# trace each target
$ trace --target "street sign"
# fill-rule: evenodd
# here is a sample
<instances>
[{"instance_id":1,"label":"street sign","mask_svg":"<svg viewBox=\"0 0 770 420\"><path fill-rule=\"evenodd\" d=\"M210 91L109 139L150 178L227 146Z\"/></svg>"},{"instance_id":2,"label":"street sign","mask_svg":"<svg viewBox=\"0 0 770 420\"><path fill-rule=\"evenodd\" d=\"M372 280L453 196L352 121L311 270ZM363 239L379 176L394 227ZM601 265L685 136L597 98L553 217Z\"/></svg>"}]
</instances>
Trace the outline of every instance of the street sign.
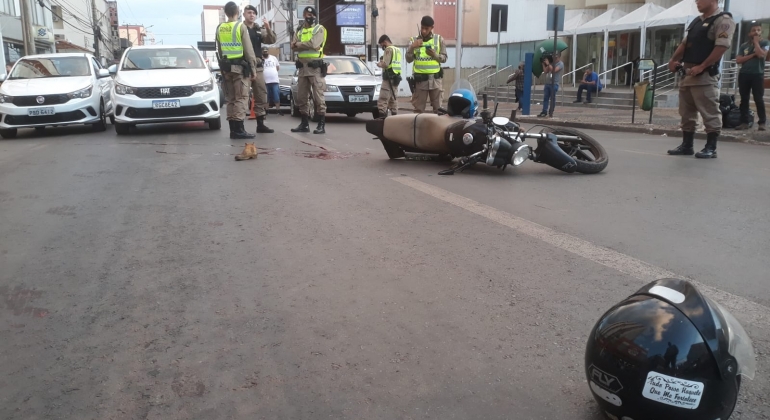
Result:
<instances>
[{"instance_id":1,"label":"street sign","mask_svg":"<svg viewBox=\"0 0 770 420\"><path fill-rule=\"evenodd\" d=\"M491 13L490 28L491 28L490 32L507 32L508 12L508 5L492 4ZM499 24L500 28L497 28Z\"/></svg>"},{"instance_id":2,"label":"street sign","mask_svg":"<svg viewBox=\"0 0 770 420\"><path fill-rule=\"evenodd\" d=\"M549 4L547 14L547 31L555 31L564 32L564 26L565 14L566 10L564 5L558 5ZM554 19L555 9L559 10L556 23L554 23Z\"/></svg>"},{"instance_id":3,"label":"street sign","mask_svg":"<svg viewBox=\"0 0 770 420\"><path fill-rule=\"evenodd\" d=\"M336 20L337 26L366 26L366 6L363 4L336 4Z\"/></svg>"},{"instance_id":4,"label":"street sign","mask_svg":"<svg viewBox=\"0 0 770 420\"><path fill-rule=\"evenodd\" d=\"M366 46L364 45L345 45L345 55L349 55L356 56L365 55L366 53Z\"/></svg>"},{"instance_id":5,"label":"street sign","mask_svg":"<svg viewBox=\"0 0 770 420\"><path fill-rule=\"evenodd\" d=\"M341 27L341 44L365 44L365 27Z\"/></svg>"},{"instance_id":6,"label":"street sign","mask_svg":"<svg viewBox=\"0 0 770 420\"><path fill-rule=\"evenodd\" d=\"M197 42L197 49L200 51L216 51L216 43L213 41L209 42L205 42L201 41L203 42Z\"/></svg>"}]
</instances>

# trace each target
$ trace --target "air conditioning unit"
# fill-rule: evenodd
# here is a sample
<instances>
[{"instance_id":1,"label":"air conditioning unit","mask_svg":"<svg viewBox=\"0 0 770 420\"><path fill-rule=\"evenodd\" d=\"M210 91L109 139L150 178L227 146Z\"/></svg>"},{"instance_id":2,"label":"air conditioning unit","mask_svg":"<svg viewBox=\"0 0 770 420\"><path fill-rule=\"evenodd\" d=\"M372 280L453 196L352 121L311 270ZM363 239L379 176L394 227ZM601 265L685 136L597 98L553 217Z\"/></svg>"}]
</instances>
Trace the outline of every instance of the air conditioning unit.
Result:
<instances>
[{"instance_id":1,"label":"air conditioning unit","mask_svg":"<svg viewBox=\"0 0 770 420\"><path fill-rule=\"evenodd\" d=\"M52 13L52 18L53 22L58 22L62 21L62 10L60 6L52 5L51 9Z\"/></svg>"},{"instance_id":2,"label":"air conditioning unit","mask_svg":"<svg viewBox=\"0 0 770 420\"><path fill-rule=\"evenodd\" d=\"M67 41L65 35L61 34L55 34L55 40L58 41Z\"/></svg>"}]
</instances>

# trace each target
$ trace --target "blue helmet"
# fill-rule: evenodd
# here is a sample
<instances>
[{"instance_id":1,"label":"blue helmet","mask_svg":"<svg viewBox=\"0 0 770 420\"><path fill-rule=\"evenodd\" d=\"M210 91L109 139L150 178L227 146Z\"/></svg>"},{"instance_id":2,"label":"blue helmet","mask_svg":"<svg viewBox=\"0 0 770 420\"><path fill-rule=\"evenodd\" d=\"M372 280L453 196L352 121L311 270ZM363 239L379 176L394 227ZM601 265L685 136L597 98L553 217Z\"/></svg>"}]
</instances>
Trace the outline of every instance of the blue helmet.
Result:
<instances>
[{"instance_id":1,"label":"blue helmet","mask_svg":"<svg viewBox=\"0 0 770 420\"><path fill-rule=\"evenodd\" d=\"M470 89L458 89L452 92L448 100L448 107L447 111L450 116L458 116L464 118L472 118L475 116L478 104L475 94Z\"/></svg>"}]
</instances>

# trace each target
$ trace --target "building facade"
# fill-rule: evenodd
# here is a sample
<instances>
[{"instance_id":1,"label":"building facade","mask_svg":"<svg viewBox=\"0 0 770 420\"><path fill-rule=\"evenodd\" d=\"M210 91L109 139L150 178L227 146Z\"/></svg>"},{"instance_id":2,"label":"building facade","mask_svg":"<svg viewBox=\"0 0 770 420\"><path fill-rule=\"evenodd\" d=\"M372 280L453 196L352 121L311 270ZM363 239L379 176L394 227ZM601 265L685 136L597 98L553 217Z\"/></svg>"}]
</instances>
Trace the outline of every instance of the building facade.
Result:
<instances>
[{"instance_id":1,"label":"building facade","mask_svg":"<svg viewBox=\"0 0 770 420\"><path fill-rule=\"evenodd\" d=\"M98 59L105 65L114 62L121 54L117 28L117 5L116 1L94 0L50 0L54 34L57 41L63 41L69 45L73 45L96 55L98 45ZM94 27L98 27L98 35L94 35Z\"/></svg>"},{"instance_id":2,"label":"building facade","mask_svg":"<svg viewBox=\"0 0 770 420\"><path fill-rule=\"evenodd\" d=\"M32 25L32 31L34 35L35 51L25 52L24 47L20 5L19 1L7 0L0 0L0 28L2 35L4 59L6 63L14 62L25 55L32 54L55 52L55 41L53 27L53 20L50 8L41 6L38 2L29 2ZM47 1L43 1L43 5L48 6Z\"/></svg>"}]
</instances>

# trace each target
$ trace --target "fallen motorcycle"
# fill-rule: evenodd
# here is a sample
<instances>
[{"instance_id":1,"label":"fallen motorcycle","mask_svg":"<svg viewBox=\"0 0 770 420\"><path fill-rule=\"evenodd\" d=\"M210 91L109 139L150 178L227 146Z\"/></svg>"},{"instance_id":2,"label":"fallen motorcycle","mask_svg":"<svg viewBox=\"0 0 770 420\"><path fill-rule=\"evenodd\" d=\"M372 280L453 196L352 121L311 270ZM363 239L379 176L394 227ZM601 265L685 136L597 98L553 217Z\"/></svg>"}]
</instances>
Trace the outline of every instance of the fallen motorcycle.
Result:
<instances>
[{"instance_id":1,"label":"fallen motorcycle","mask_svg":"<svg viewBox=\"0 0 770 420\"><path fill-rule=\"evenodd\" d=\"M381 142L390 159L407 158L411 155L431 155L436 160L452 160L459 157L458 163L449 169L439 172L440 175L451 175L479 163L504 169L509 165L519 166L528 160L543 163L565 172L591 174L600 172L606 168L608 161L607 153L595 139L577 130L539 125L525 131L520 125L504 117L496 117L497 105L492 113L488 108L487 94L483 94L483 108L479 118L475 118L478 104L474 89L467 80L460 80L453 85L446 110L440 110L438 114L401 114L368 121L366 127L368 132L375 135ZM527 138L537 140L536 149L526 143Z\"/></svg>"}]
</instances>

